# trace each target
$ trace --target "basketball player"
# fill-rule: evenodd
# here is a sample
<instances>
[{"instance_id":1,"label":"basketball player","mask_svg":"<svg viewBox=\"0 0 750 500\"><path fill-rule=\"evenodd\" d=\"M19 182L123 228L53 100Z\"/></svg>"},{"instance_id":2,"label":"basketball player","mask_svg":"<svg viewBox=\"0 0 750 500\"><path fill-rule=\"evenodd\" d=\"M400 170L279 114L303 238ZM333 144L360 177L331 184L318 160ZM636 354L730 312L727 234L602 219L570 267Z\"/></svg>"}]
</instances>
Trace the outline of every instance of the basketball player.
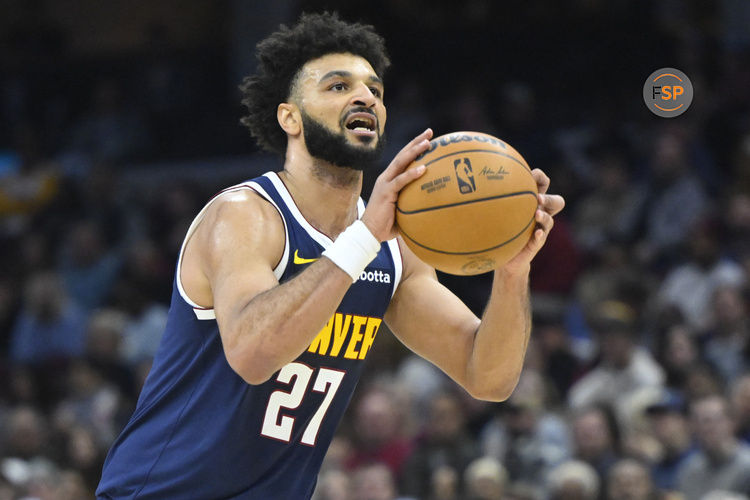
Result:
<instances>
[{"instance_id":1,"label":"basketball player","mask_svg":"<svg viewBox=\"0 0 750 500\"><path fill-rule=\"evenodd\" d=\"M435 271L417 259L399 239L393 220L398 191L423 173L423 168L404 170L427 146L432 134L429 128L404 147L377 179L367 208L359 197L364 171L371 171L382 149L386 114L382 75L389 63L382 39L368 26L347 23L329 14L303 16L292 29L284 27L258 45L259 73L244 80L244 103L250 111L244 121L261 146L285 155L284 168L222 191L200 212L189 229L177 265L171 309L163 339L133 416L108 454L97 494L100 499L303 499L311 497L321 462L354 390L368 352L383 321L406 346L437 365L476 398L499 401L509 397L519 376L530 331L528 280L530 261L544 243L563 198L545 194L550 180L540 171L533 172L540 191L536 233L520 254L495 273L492 292L482 321L437 281Z\"/></svg>"}]
</instances>

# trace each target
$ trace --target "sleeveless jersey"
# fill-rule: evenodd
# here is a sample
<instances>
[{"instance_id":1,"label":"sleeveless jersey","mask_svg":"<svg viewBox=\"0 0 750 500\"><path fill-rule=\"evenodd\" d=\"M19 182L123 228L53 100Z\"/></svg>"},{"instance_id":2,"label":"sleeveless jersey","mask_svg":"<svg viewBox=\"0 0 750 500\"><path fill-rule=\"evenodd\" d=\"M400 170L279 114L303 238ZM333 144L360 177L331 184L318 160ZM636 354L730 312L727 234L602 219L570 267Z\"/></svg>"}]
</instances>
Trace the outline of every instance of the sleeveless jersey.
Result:
<instances>
[{"instance_id":1,"label":"sleeveless jersey","mask_svg":"<svg viewBox=\"0 0 750 500\"><path fill-rule=\"evenodd\" d=\"M261 385L250 385L231 369L225 357L213 311L192 302L182 288L179 273L185 242L180 253L166 329L132 417L114 443L106 459L96 496L107 499L304 499L312 496L321 462L352 395L390 299L400 279L402 262L396 241L384 242L377 256L347 292L336 311L305 352ZM283 255L274 272L281 283L291 278L315 260L333 242L304 219L278 175L270 173L225 190L252 189L276 207L282 217L287 234ZM187 234L186 243L207 208L202 209ZM365 207L360 198L358 205L360 217Z\"/></svg>"}]
</instances>

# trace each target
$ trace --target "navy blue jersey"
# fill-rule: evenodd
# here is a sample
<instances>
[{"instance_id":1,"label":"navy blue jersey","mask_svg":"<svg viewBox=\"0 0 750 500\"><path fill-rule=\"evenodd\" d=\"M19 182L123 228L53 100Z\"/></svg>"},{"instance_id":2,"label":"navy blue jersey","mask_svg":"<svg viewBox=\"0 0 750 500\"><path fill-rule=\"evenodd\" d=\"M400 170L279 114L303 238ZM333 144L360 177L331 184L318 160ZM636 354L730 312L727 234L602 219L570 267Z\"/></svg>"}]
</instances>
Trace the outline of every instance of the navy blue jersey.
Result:
<instances>
[{"instance_id":1,"label":"navy blue jersey","mask_svg":"<svg viewBox=\"0 0 750 500\"><path fill-rule=\"evenodd\" d=\"M123 499L302 499L311 497L320 466L338 424L350 400L401 273L401 260L396 241L384 242L379 253L345 295L333 316L304 353L281 369L262 385L249 385L226 362L213 311L192 302L182 288L179 277L180 254L166 329L133 415L107 455L97 494L98 498ZM282 283L312 263L333 241L306 222L278 176L274 172L228 189L252 189L274 205L282 216L287 236L283 255L274 272ZM205 207L188 232L187 241L203 215ZM358 208L361 216L365 204L360 200Z\"/></svg>"}]
</instances>

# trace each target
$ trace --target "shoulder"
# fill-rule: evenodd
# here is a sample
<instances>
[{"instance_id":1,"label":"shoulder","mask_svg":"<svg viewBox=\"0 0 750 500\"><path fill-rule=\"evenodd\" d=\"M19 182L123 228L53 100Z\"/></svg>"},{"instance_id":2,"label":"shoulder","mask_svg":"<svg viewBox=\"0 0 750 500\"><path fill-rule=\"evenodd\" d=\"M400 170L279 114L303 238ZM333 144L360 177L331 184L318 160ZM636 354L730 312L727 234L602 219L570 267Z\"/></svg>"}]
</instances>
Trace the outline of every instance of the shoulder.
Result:
<instances>
[{"instance_id":1,"label":"shoulder","mask_svg":"<svg viewBox=\"0 0 750 500\"><path fill-rule=\"evenodd\" d=\"M267 200L250 186L241 185L226 190L218 194L208 205L204 217L206 221L213 222L231 221L238 220L277 221L281 222L281 217L278 211L271 202Z\"/></svg>"},{"instance_id":2,"label":"shoulder","mask_svg":"<svg viewBox=\"0 0 750 500\"><path fill-rule=\"evenodd\" d=\"M198 229L199 237L208 237L209 249L212 243L231 242L236 239L256 235L268 241L280 240L283 246L285 234L282 216L274 205L250 187L239 186L222 192L208 203Z\"/></svg>"},{"instance_id":3,"label":"shoulder","mask_svg":"<svg viewBox=\"0 0 750 500\"><path fill-rule=\"evenodd\" d=\"M224 191L210 201L197 221L198 225L192 238L197 255L204 262L216 264L227 261L227 255L234 255L243 258L259 258L263 261L276 262L283 251L286 238L284 223L281 215L274 205L251 188L242 185Z\"/></svg>"}]
</instances>

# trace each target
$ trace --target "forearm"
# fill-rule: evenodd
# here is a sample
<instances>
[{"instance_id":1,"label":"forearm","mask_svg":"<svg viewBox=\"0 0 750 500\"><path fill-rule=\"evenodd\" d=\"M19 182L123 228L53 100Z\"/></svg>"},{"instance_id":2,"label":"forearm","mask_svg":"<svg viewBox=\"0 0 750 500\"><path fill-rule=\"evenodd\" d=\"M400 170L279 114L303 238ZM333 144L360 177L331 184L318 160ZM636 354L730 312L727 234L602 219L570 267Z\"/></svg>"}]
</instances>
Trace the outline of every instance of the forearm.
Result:
<instances>
[{"instance_id":1,"label":"forearm","mask_svg":"<svg viewBox=\"0 0 750 500\"><path fill-rule=\"evenodd\" d=\"M503 269L495 271L491 295L480 325L475 335L473 345L467 365L467 381L472 393L483 399L503 400L509 397L516 385L522 369L531 329L531 320L528 283L528 269L515 273L510 273Z\"/></svg>"},{"instance_id":2,"label":"forearm","mask_svg":"<svg viewBox=\"0 0 750 500\"><path fill-rule=\"evenodd\" d=\"M232 307L220 316L217 310L217 317L224 341L224 349L231 367L250 383L262 383L282 367L298 357L308 346L334 313L352 282L350 277L328 259L322 257L292 279L259 294L247 302Z\"/></svg>"}]
</instances>

